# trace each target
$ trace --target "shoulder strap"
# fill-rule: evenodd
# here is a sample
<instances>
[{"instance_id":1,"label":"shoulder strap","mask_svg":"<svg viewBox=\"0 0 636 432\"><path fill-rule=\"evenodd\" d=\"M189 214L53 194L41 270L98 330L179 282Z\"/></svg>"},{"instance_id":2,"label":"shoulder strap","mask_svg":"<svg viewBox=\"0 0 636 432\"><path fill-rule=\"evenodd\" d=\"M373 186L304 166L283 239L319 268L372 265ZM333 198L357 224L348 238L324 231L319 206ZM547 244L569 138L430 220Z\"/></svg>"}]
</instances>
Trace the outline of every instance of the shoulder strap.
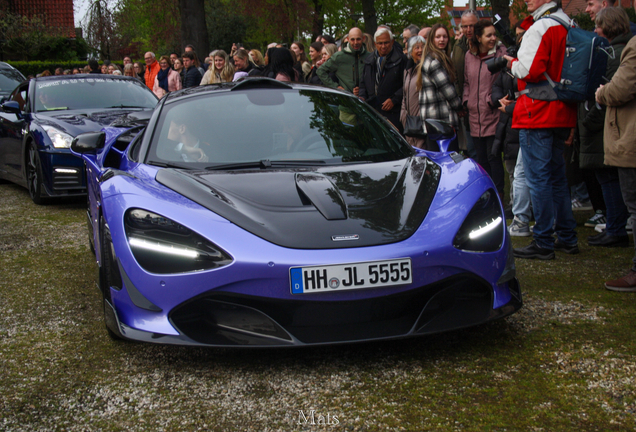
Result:
<instances>
[{"instance_id":1,"label":"shoulder strap","mask_svg":"<svg viewBox=\"0 0 636 432\"><path fill-rule=\"evenodd\" d=\"M569 30L569 29L573 27L568 23L562 19L552 14L551 14L541 17L539 20L548 18L556 20L556 21L567 29Z\"/></svg>"}]
</instances>

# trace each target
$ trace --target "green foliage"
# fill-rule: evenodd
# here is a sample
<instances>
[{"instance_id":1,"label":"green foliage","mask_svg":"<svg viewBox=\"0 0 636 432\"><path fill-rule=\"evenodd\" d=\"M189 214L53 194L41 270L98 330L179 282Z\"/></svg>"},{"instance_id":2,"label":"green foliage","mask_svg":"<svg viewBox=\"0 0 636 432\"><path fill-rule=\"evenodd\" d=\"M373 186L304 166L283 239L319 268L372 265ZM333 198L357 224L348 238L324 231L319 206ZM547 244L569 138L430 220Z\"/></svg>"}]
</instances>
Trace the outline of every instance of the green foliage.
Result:
<instances>
[{"instance_id":1,"label":"green foliage","mask_svg":"<svg viewBox=\"0 0 636 432\"><path fill-rule=\"evenodd\" d=\"M378 25L382 24L390 26L394 33L401 33L403 29L411 23L421 27L432 25L439 22L448 23L449 19L448 15L439 15L445 4L444 0L435 0L423 3L418 0L400 0L396 1L382 0L376 0L375 5ZM345 6L342 1L332 0L324 0L325 20L325 33L339 37L345 34L355 23L350 14L358 14L362 16L362 2L351 2ZM357 24L365 32L364 20L362 17Z\"/></svg>"},{"instance_id":2,"label":"green foliage","mask_svg":"<svg viewBox=\"0 0 636 432\"><path fill-rule=\"evenodd\" d=\"M45 59L70 61L86 55L88 47L83 39L79 38L73 40L61 35L58 30L46 26L43 18L39 16L27 17L11 13L4 13L0 19L0 48L4 58L13 59L19 59L24 61Z\"/></svg>"},{"instance_id":3,"label":"green foliage","mask_svg":"<svg viewBox=\"0 0 636 432\"><path fill-rule=\"evenodd\" d=\"M223 2L222 0L206 0L206 23L208 30L210 50L223 49L229 54L233 43L245 43L247 34L248 23L246 18L236 13L236 9L232 4ZM263 46L260 40L250 47L259 47Z\"/></svg>"},{"instance_id":4,"label":"green foliage","mask_svg":"<svg viewBox=\"0 0 636 432\"><path fill-rule=\"evenodd\" d=\"M178 0L120 0L118 4L118 10L114 15L115 24L119 38L113 54L118 58L128 55L143 57L143 53L149 51L155 52L158 56L172 52L181 53L180 35L181 31L181 18Z\"/></svg>"}]
</instances>

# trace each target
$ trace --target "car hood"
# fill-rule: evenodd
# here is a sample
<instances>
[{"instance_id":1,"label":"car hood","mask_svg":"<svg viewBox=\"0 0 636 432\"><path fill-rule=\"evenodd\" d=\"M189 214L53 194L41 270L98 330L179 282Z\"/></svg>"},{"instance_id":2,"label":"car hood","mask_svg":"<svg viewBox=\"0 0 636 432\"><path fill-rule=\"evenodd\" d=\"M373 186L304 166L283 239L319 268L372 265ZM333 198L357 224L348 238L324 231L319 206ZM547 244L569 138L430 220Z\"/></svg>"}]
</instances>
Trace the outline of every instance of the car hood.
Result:
<instances>
[{"instance_id":1,"label":"car hood","mask_svg":"<svg viewBox=\"0 0 636 432\"><path fill-rule=\"evenodd\" d=\"M386 244L403 240L412 235L422 223L436 192L442 169L426 157L411 157L398 161L304 169L278 169L223 171L192 171L173 169L160 169L155 177L158 182L229 220L244 229L275 244L289 248L312 249L348 248Z\"/></svg>"},{"instance_id":2,"label":"car hood","mask_svg":"<svg viewBox=\"0 0 636 432\"><path fill-rule=\"evenodd\" d=\"M152 113L153 109L93 109L89 110L72 110L33 114L39 125L48 125L58 128L72 136L76 136L82 133L87 132L98 131L105 127L122 123L129 127L135 123L143 123L147 121Z\"/></svg>"}]
</instances>

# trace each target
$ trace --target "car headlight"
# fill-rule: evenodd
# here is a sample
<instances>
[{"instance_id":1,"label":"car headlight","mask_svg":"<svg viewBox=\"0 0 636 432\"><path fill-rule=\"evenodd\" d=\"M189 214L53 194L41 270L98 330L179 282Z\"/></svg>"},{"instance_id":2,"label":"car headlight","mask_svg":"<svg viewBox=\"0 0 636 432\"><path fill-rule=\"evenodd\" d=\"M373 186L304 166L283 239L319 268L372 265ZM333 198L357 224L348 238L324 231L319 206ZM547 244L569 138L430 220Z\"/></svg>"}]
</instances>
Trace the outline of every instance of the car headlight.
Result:
<instances>
[{"instance_id":1,"label":"car headlight","mask_svg":"<svg viewBox=\"0 0 636 432\"><path fill-rule=\"evenodd\" d=\"M505 224L498 197L494 190L490 189L483 194L475 204L457 233L453 242L453 246L458 249L477 252L491 252L499 250L503 243Z\"/></svg>"},{"instance_id":2,"label":"car headlight","mask_svg":"<svg viewBox=\"0 0 636 432\"><path fill-rule=\"evenodd\" d=\"M150 272L162 274L191 272L218 268L230 264L233 260L227 253L211 242L191 230L176 222L155 213L140 209L130 209L125 214L124 223L128 243L135 258L142 268Z\"/></svg>"},{"instance_id":3,"label":"car headlight","mask_svg":"<svg viewBox=\"0 0 636 432\"><path fill-rule=\"evenodd\" d=\"M70 148L73 138L72 136L68 134L61 131L54 127L46 125L41 126L46 132L49 137L55 148Z\"/></svg>"}]
</instances>

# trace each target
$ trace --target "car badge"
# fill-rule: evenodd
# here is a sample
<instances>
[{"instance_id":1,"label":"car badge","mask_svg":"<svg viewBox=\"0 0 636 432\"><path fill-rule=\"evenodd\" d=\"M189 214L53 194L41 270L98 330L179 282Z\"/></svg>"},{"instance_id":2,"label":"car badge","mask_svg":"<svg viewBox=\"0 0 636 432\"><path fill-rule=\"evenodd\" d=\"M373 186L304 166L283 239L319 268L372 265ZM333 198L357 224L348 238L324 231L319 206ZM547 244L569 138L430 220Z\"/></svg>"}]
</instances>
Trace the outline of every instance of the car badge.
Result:
<instances>
[{"instance_id":1,"label":"car badge","mask_svg":"<svg viewBox=\"0 0 636 432\"><path fill-rule=\"evenodd\" d=\"M332 241L346 241L359 240L359 235L355 234L351 234L353 235L334 235L330 238L332 238Z\"/></svg>"}]
</instances>

